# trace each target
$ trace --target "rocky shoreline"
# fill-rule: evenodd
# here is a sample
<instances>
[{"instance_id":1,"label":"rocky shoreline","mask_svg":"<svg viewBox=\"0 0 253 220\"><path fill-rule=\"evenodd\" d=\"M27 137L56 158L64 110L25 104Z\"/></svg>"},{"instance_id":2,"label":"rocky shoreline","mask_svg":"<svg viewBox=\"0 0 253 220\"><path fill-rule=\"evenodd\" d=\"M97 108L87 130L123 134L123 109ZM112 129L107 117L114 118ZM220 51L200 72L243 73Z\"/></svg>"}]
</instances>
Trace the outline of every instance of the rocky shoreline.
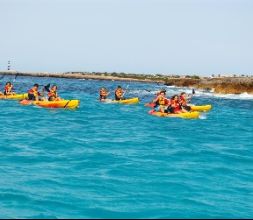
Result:
<instances>
[{"instance_id":1,"label":"rocky shoreline","mask_svg":"<svg viewBox=\"0 0 253 220\"><path fill-rule=\"evenodd\" d=\"M38 72L28 72L6 71L0 71L0 75L26 76L37 77L49 77L60 78L83 79L100 80L123 81L134 82L157 83L162 83L169 86L189 87L191 88L202 89L208 91L213 91L214 93L225 94L237 94L246 93L253 94L253 77L223 77L213 78L193 76L181 77L177 76L153 75L135 74L115 73L99 73L77 72L58 73Z\"/></svg>"},{"instance_id":2,"label":"rocky shoreline","mask_svg":"<svg viewBox=\"0 0 253 220\"><path fill-rule=\"evenodd\" d=\"M244 93L253 94L253 77L224 77L222 78L212 78L190 79L167 79L165 83L165 85L172 85L176 86L189 87L198 89L202 89L208 91L213 91L214 93L223 94L240 94Z\"/></svg>"}]
</instances>

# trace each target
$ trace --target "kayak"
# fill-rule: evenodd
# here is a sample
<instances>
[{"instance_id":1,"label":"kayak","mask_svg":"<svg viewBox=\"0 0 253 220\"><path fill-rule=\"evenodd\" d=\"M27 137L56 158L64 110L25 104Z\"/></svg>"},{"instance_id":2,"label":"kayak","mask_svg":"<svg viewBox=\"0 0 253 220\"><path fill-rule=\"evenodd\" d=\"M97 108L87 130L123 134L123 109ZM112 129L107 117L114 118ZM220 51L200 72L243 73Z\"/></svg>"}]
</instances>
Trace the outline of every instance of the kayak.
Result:
<instances>
[{"instance_id":1,"label":"kayak","mask_svg":"<svg viewBox=\"0 0 253 220\"><path fill-rule=\"evenodd\" d=\"M139 98L133 98L129 99L126 99L117 101L115 100L111 101L114 103L127 104L134 104L139 103Z\"/></svg>"},{"instance_id":2,"label":"kayak","mask_svg":"<svg viewBox=\"0 0 253 220\"><path fill-rule=\"evenodd\" d=\"M139 98L135 97L137 98L133 98L116 101L117 100L110 100L110 99L103 101L106 103L112 103L127 104L135 104L139 103Z\"/></svg>"},{"instance_id":3,"label":"kayak","mask_svg":"<svg viewBox=\"0 0 253 220\"><path fill-rule=\"evenodd\" d=\"M190 105L191 109L191 111L209 111L212 107L212 105L203 105L199 106L195 105Z\"/></svg>"},{"instance_id":4,"label":"kayak","mask_svg":"<svg viewBox=\"0 0 253 220\"><path fill-rule=\"evenodd\" d=\"M200 113L196 111L194 112L180 113L176 114L168 113L157 112L152 110L148 113L150 114L158 117L174 117L188 119L194 119L199 118L200 114Z\"/></svg>"},{"instance_id":5,"label":"kayak","mask_svg":"<svg viewBox=\"0 0 253 220\"><path fill-rule=\"evenodd\" d=\"M73 109L78 107L80 103L80 101L78 100L69 100L51 101L37 101L23 100L19 102L21 103L19 104L26 105L34 105L46 108L66 108Z\"/></svg>"},{"instance_id":6,"label":"kayak","mask_svg":"<svg viewBox=\"0 0 253 220\"><path fill-rule=\"evenodd\" d=\"M193 105L188 105L191 107L191 111L209 111L212 107L212 105L199 105L201 106ZM146 103L145 106L148 107L154 108L155 104L153 103Z\"/></svg>"},{"instance_id":7,"label":"kayak","mask_svg":"<svg viewBox=\"0 0 253 220\"><path fill-rule=\"evenodd\" d=\"M19 94L4 96L6 95L0 95L0 99L7 99L16 100L20 100L24 99L28 97L28 94L26 93L24 94Z\"/></svg>"}]
</instances>

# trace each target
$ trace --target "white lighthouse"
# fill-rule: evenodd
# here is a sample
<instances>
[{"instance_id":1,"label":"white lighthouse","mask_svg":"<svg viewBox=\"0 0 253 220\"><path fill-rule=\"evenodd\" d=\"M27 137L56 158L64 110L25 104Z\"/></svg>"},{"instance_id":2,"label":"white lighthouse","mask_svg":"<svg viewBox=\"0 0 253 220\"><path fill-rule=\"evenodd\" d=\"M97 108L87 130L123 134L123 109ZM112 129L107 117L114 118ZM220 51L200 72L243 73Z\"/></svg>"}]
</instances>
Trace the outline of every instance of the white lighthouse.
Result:
<instances>
[{"instance_id":1,"label":"white lighthouse","mask_svg":"<svg viewBox=\"0 0 253 220\"><path fill-rule=\"evenodd\" d=\"M7 70L10 71L11 69L11 65L9 60L8 63Z\"/></svg>"}]
</instances>

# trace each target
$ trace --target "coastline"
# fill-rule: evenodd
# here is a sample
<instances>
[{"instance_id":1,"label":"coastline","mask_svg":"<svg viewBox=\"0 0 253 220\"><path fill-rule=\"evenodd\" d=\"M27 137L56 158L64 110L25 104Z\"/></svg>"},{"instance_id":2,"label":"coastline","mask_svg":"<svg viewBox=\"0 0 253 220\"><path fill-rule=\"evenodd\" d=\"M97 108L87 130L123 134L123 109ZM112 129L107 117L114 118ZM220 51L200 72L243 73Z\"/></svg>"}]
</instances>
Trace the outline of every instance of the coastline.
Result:
<instances>
[{"instance_id":1,"label":"coastline","mask_svg":"<svg viewBox=\"0 0 253 220\"><path fill-rule=\"evenodd\" d=\"M35 72L30 72L8 71L0 71L0 75L26 76L37 77L67 78L72 79L84 79L99 80L122 81L134 82L157 83L163 83L164 85L171 86L188 87L198 89L202 89L208 91L212 91L218 94L240 94L244 93L253 94L253 77L219 77L215 78L194 76L189 76L185 77L160 75L135 74L117 73L99 73L91 72L93 73L85 72L69 72L63 73Z\"/></svg>"},{"instance_id":2,"label":"coastline","mask_svg":"<svg viewBox=\"0 0 253 220\"><path fill-rule=\"evenodd\" d=\"M118 81L140 82L155 83L163 83L166 81L162 80L157 80L145 78L131 77L128 76L124 77L109 75L103 75L103 73L99 73L93 74L95 73L81 72L65 72L67 73L57 72L54 73L50 72L28 72L8 71L0 71L0 75L6 75L21 76L40 77L45 77L60 78L79 79L103 80Z\"/></svg>"}]
</instances>

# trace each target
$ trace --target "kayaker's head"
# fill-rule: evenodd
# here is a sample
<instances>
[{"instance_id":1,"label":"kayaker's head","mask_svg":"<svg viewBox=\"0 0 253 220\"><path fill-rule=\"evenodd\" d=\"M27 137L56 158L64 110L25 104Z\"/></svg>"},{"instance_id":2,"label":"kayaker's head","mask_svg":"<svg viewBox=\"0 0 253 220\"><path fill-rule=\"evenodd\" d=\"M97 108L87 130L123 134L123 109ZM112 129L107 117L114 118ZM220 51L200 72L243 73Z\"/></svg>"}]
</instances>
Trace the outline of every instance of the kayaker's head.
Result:
<instances>
[{"instance_id":1,"label":"kayaker's head","mask_svg":"<svg viewBox=\"0 0 253 220\"><path fill-rule=\"evenodd\" d=\"M7 86L11 86L12 85L11 82L7 82L6 85Z\"/></svg>"},{"instance_id":2,"label":"kayaker's head","mask_svg":"<svg viewBox=\"0 0 253 220\"><path fill-rule=\"evenodd\" d=\"M186 98L186 96L187 96L185 92L182 92L180 95L181 97Z\"/></svg>"},{"instance_id":3,"label":"kayaker's head","mask_svg":"<svg viewBox=\"0 0 253 220\"><path fill-rule=\"evenodd\" d=\"M107 89L103 87L103 88L100 89L100 95L104 95L103 96L107 95Z\"/></svg>"},{"instance_id":4,"label":"kayaker's head","mask_svg":"<svg viewBox=\"0 0 253 220\"><path fill-rule=\"evenodd\" d=\"M55 85L54 84L51 88L52 91L57 91L58 87Z\"/></svg>"},{"instance_id":5,"label":"kayaker's head","mask_svg":"<svg viewBox=\"0 0 253 220\"><path fill-rule=\"evenodd\" d=\"M160 95L165 97L166 95L166 90L161 90L159 94L160 94Z\"/></svg>"},{"instance_id":6,"label":"kayaker's head","mask_svg":"<svg viewBox=\"0 0 253 220\"><path fill-rule=\"evenodd\" d=\"M179 98L178 95L174 95L174 97L173 95L171 99L177 101L178 101Z\"/></svg>"},{"instance_id":7,"label":"kayaker's head","mask_svg":"<svg viewBox=\"0 0 253 220\"><path fill-rule=\"evenodd\" d=\"M33 88L36 92L37 90L38 92L39 86L38 84L34 84Z\"/></svg>"}]
</instances>

